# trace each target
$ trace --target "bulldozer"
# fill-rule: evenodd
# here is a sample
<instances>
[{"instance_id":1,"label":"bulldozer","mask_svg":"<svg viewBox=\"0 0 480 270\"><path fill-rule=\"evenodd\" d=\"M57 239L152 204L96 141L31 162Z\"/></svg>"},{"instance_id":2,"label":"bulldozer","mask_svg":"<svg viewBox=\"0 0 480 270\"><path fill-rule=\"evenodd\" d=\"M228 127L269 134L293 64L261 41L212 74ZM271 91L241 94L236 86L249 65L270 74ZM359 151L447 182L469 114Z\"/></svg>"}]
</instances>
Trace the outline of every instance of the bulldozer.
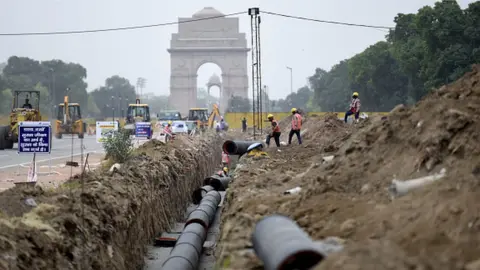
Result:
<instances>
[{"instance_id":1,"label":"bulldozer","mask_svg":"<svg viewBox=\"0 0 480 270\"><path fill-rule=\"evenodd\" d=\"M86 131L86 124L83 120L81 115L81 111L80 104L76 103L69 103L68 96L64 96L64 103L59 103L57 110L57 116L55 124L55 137L60 140L64 134L78 135L78 138L83 139Z\"/></svg>"},{"instance_id":2,"label":"bulldozer","mask_svg":"<svg viewBox=\"0 0 480 270\"><path fill-rule=\"evenodd\" d=\"M12 149L14 144L18 142L18 126L20 122L33 121L41 121L41 116L39 107L40 101L40 91L15 91L13 101L12 108L11 112L9 116L9 125L5 126L0 126L0 150L8 149ZM29 101L33 99L33 104ZM24 105L20 105L21 102Z\"/></svg>"},{"instance_id":3,"label":"bulldozer","mask_svg":"<svg viewBox=\"0 0 480 270\"><path fill-rule=\"evenodd\" d=\"M128 107L127 111L127 115L123 129L128 130L131 136L135 134L135 126L136 122L151 122L150 113L148 104L141 103L139 98L137 98L135 103L133 104L129 104ZM149 139L151 138L151 134L148 138Z\"/></svg>"}]
</instances>

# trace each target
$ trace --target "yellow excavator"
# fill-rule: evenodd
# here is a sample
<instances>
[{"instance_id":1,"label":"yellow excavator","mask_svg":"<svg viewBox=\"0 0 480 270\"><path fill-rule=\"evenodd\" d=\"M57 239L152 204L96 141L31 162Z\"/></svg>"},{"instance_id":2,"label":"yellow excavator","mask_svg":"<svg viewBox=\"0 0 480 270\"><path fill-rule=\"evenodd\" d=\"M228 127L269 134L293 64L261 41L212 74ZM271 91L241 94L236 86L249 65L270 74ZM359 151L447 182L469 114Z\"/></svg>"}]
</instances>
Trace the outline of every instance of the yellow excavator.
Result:
<instances>
[{"instance_id":1,"label":"yellow excavator","mask_svg":"<svg viewBox=\"0 0 480 270\"><path fill-rule=\"evenodd\" d=\"M20 122L31 121L42 121L39 107L40 95L40 91L15 91L14 96L12 108L11 112L9 116L9 125L5 126L0 126L0 150L8 149L12 149L14 144L18 142L18 126ZM32 104L30 100L34 102Z\"/></svg>"},{"instance_id":2,"label":"yellow excavator","mask_svg":"<svg viewBox=\"0 0 480 270\"><path fill-rule=\"evenodd\" d=\"M151 122L150 114L149 105L144 103L141 103L139 98L137 98L135 103L134 104L130 104L128 105L127 114L123 128L129 131L131 135L135 135L135 126L136 122ZM151 137L150 135L148 139Z\"/></svg>"},{"instance_id":3,"label":"yellow excavator","mask_svg":"<svg viewBox=\"0 0 480 270\"><path fill-rule=\"evenodd\" d=\"M217 117L221 119L220 113L219 112L218 105L214 104L213 105L212 110L209 115L208 110L208 108L192 108L189 110L188 117L188 121L194 121L197 128L201 129L202 130L208 128L212 128L214 127L214 123Z\"/></svg>"},{"instance_id":4,"label":"yellow excavator","mask_svg":"<svg viewBox=\"0 0 480 270\"><path fill-rule=\"evenodd\" d=\"M64 103L60 103L58 106L56 123L55 136L57 139L61 139L64 134L78 135L78 138L83 138L86 131L86 124L83 120L81 115L81 111L80 104L76 103L69 103L68 96L64 96Z\"/></svg>"}]
</instances>

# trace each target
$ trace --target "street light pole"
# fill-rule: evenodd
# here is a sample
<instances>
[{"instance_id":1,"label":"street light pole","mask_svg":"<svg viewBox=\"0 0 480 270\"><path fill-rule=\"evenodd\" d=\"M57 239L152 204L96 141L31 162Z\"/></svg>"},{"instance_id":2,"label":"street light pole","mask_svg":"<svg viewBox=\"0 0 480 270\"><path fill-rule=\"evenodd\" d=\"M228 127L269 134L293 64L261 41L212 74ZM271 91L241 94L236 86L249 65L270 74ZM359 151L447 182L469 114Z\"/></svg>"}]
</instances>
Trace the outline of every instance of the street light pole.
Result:
<instances>
[{"instance_id":1,"label":"street light pole","mask_svg":"<svg viewBox=\"0 0 480 270\"><path fill-rule=\"evenodd\" d=\"M112 102L111 107L112 105L112 121L115 121L115 109L114 100L114 96L111 97Z\"/></svg>"},{"instance_id":2,"label":"street light pole","mask_svg":"<svg viewBox=\"0 0 480 270\"><path fill-rule=\"evenodd\" d=\"M289 70L290 70L290 94L293 94L293 68L289 67L286 68Z\"/></svg>"},{"instance_id":3,"label":"street light pole","mask_svg":"<svg viewBox=\"0 0 480 270\"><path fill-rule=\"evenodd\" d=\"M293 92L293 69L291 67L287 66L286 68L290 71L290 88L292 94Z\"/></svg>"}]
</instances>

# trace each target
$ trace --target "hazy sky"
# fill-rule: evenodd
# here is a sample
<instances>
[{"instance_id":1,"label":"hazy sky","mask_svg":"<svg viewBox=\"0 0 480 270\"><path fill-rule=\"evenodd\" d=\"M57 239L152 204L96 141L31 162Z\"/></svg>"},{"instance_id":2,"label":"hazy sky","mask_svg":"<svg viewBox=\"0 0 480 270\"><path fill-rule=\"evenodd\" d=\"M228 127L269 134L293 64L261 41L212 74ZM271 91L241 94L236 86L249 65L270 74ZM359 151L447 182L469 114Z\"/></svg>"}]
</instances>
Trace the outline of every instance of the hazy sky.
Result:
<instances>
[{"instance_id":1,"label":"hazy sky","mask_svg":"<svg viewBox=\"0 0 480 270\"><path fill-rule=\"evenodd\" d=\"M258 7L262 10L291 15L364 24L393 26L393 19L397 13L415 13L421 6L434 4L434 0L338 0L334 1L318 0L255 0L230 1L220 0L181 0L171 1L149 0L1 0L0 33L58 31L109 28L177 21L177 17L189 17L204 7L211 6L225 14L248 10L249 7ZM169 94L170 57L167 51L172 33L177 33L177 25L137 30L74 35L44 36L0 37L0 62L6 61L12 55L25 56L40 60L60 59L66 61L79 63L87 68L89 91L103 84L106 78L113 75L119 75L128 78L134 85L137 77L145 77L148 81L145 91L160 94ZM290 76L286 66L292 66L294 90L305 85L307 76L312 75L316 67L328 69L339 61L350 57L360 52L370 45L384 38L386 33L379 30L323 24L277 17L264 14L262 18L261 38L263 82L269 86L271 98L280 98L290 93ZM220 69L212 64L206 64L199 69L198 86L204 85L213 73L221 74ZM240 29L250 37L250 17L246 14L240 16ZM460 0L461 7L465 7L472 1Z\"/></svg>"}]
</instances>

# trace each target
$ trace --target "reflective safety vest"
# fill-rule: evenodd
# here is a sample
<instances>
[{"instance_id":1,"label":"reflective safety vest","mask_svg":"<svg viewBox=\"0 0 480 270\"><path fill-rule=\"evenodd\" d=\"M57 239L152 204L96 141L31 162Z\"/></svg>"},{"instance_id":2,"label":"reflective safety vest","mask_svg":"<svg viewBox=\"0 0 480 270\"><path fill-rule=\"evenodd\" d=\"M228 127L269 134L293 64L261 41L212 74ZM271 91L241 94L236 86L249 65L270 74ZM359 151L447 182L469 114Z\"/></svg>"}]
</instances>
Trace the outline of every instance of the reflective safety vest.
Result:
<instances>
[{"instance_id":1,"label":"reflective safety vest","mask_svg":"<svg viewBox=\"0 0 480 270\"><path fill-rule=\"evenodd\" d=\"M227 153L223 152L222 153L222 163L229 164L229 155Z\"/></svg>"},{"instance_id":2,"label":"reflective safety vest","mask_svg":"<svg viewBox=\"0 0 480 270\"><path fill-rule=\"evenodd\" d=\"M350 105L350 110L354 113L356 113L360 111L360 99L358 98L353 98Z\"/></svg>"},{"instance_id":3,"label":"reflective safety vest","mask_svg":"<svg viewBox=\"0 0 480 270\"><path fill-rule=\"evenodd\" d=\"M169 127L168 125L164 127L163 132L163 133L171 135L172 133L171 127Z\"/></svg>"},{"instance_id":4,"label":"reflective safety vest","mask_svg":"<svg viewBox=\"0 0 480 270\"><path fill-rule=\"evenodd\" d=\"M295 113L292 118L291 126L292 130L300 130L302 125L302 118L300 114L296 113Z\"/></svg>"},{"instance_id":5,"label":"reflective safety vest","mask_svg":"<svg viewBox=\"0 0 480 270\"><path fill-rule=\"evenodd\" d=\"M277 120L272 120L272 132L281 132L280 129L279 125L278 124Z\"/></svg>"}]
</instances>

